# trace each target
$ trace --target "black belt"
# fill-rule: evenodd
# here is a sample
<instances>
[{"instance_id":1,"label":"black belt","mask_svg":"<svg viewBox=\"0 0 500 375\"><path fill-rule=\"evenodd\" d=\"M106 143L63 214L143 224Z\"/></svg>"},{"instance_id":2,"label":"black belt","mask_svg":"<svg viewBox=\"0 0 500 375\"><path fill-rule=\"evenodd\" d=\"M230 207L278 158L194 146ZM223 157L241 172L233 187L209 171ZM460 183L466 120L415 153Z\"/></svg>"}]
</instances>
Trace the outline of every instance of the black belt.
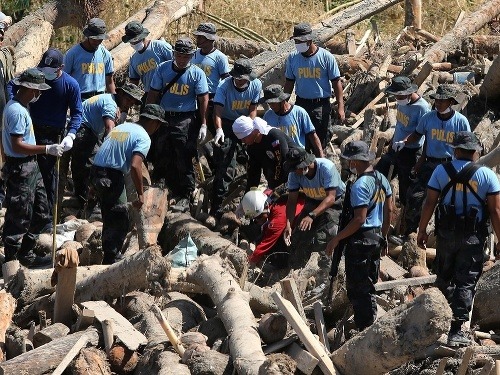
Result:
<instances>
[{"instance_id":1,"label":"black belt","mask_svg":"<svg viewBox=\"0 0 500 375\"><path fill-rule=\"evenodd\" d=\"M426 161L434 162L438 162L441 163L451 161L452 159L451 157L443 158L426 157Z\"/></svg>"},{"instance_id":2,"label":"black belt","mask_svg":"<svg viewBox=\"0 0 500 375\"><path fill-rule=\"evenodd\" d=\"M58 127L49 125L41 125L33 124L34 130L36 131L48 133L62 134L63 133L65 129L63 128Z\"/></svg>"},{"instance_id":3,"label":"black belt","mask_svg":"<svg viewBox=\"0 0 500 375\"><path fill-rule=\"evenodd\" d=\"M329 97L325 98L320 98L308 99L302 98L297 96L297 99L303 101L305 101L313 103L323 103L330 102L330 98Z\"/></svg>"},{"instance_id":4,"label":"black belt","mask_svg":"<svg viewBox=\"0 0 500 375\"><path fill-rule=\"evenodd\" d=\"M85 100L89 98L98 95L106 93L103 91L91 91L93 92L89 92L81 93L81 96L82 100Z\"/></svg>"},{"instance_id":5,"label":"black belt","mask_svg":"<svg viewBox=\"0 0 500 375\"><path fill-rule=\"evenodd\" d=\"M172 111L165 111L165 116L168 117L175 117L186 116L191 115L195 113L195 111L186 111L182 112Z\"/></svg>"},{"instance_id":6,"label":"black belt","mask_svg":"<svg viewBox=\"0 0 500 375\"><path fill-rule=\"evenodd\" d=\"M34 155L30 155L32 156L22 157L14 157L6 156L5 158L6 162L13 163L18 163L18 164L26 162L35 161L36 161L36 156Z\"/></svg>"}]
</instances>

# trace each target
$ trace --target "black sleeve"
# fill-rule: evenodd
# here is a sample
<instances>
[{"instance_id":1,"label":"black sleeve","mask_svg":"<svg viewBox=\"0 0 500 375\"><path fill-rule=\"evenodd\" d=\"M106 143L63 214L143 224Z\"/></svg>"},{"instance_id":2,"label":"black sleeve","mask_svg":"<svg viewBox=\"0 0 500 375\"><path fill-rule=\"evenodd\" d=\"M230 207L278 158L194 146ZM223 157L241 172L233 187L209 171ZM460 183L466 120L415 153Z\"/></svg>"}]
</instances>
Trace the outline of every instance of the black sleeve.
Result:
<instances>
[{"instance_id":1,"label":"black sleeve","mask_svg":"<svg viewBox=\"0 0 500 375\"><path fill-rule=\"evenodd\" d=\"M260 181L261 171L261 165L260 160L256 156L255 147L250 146L247 150L249 158L249 166L247 172L247 183L246 187L245 192L249 191L251 187L258 186Z\"/></svg>"}]
</instances>

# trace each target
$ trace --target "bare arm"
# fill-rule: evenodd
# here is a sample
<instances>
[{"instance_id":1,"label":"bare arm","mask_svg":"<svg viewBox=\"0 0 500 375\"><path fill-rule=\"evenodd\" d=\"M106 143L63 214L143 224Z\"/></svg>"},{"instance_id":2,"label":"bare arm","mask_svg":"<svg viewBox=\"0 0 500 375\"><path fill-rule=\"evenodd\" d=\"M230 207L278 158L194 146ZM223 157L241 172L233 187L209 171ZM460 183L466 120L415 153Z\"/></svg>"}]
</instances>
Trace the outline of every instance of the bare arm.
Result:
<instances>
[{"instance_id":1,"label":"bare arm","mask_svg":"<svg viewBox=\"0 0 500 375\"><path fill-rule=\"evenodd\" d=\"M104 118L103 118L105 129L105 135L109 134L109 133L115 126L115 122L114 120L109 118L110 117L106 117Z\"/></svg>"},{"instance_id":2,"label":"bare arm","mask_svg":"<svg viewBox=\"0 0 500 375\"><path fill-rule=\"evenodd\" d=\"M291 225L295 217L296 207L297 202L299 194L299 191L289 192L286 207L286 211L287 225Z\"/></svg>"},{"instance_id":3,"label":"bare arm","mask_svg":"<svg viewBox=\"0 0 500 375\"><path fill-rule=\"evenodd\" d=\"M419 141L421 139L422 135L416 132L413 132L410 136L405 139L404 141L409 144L415 143Z\"/></svg>"},{"instance_id":4,"label":"bare arm","mask_svg":"<svg viewBox=\"0 0 500 375\"><path fill-rule=\"evenodd\" d=\"M318 136L317 136L316 132L312 132L308 134L307 135L307 136L309 140L313 147L315 156L319 158L323 158L324 156L323 150L321 146L321 143Z\"/></svg>"},{"instance_id":5,"label":"bare arm","mask_svg":"<svg viewBox=\"0 0 500 375\"><path fill-rule=\"evenodd\" d=\"M160 92L156 90L152 89L149 90L146 101L146 104L159 104L160 102Z\"/></svg>"},{"instance_id":6,"label":"bare arm","mask_svg":"<svg viewBox=\"0 0 500 375\"><path fill-rule=\"evenodd\" d=\"M342 84L340 79L330 81L332 82L332 88L333 88L337 103L338 109L338 115L340 120L343 121L345 120L345 113L343 95L343 89Z\"/></svg>"},{"instance_id":7,"label":"bare arm","mask_svg":"<svg viewBox=\"0 0 500 375\"><path fill-rule=\"evenodd\" d=\"M288 80L288 78L285 82L284 88L284 92L290 94L292 93L295 83L295 81L293 80Z\"/></svg>"},{"instance_id":8,"label":"bare arm","mask_svg":"<svg viewBox=\"0 0 500 375\"><path fill-rule=\"evenodd\" d=\"M16 153L18 153L26 155L45 154L46 153L46 149L45 145L33 145L23 142L23 137L21 136L15 136L11 135L12 150Z\"/></svg>"},{"instance_id":9,"label":"bare arm","mask_svg":"<svg viewBox=\"0 0 500 375\"><path fill-rule=\"evenodd\" d=\"M255 118L257 115L257 105L255 104L250 104L249 108L249 112L248 117L252 118L250 119L255 119Z\"/></svg>"},{"instance_id":10,"label":"bare arm","mask_svg":"<svg viewBox=\"0 0 500 375\"><path fill-rule=\"evenodd\" d=\"M108 74L110 75L106 75L106 92L109 93L114 94L116 93L116 89L114 79L113 74Z\"/></svg>"},{"instance_id":11,"label":"bare arm","mask_svg":"<svg viewBox=\"0 0 500 375\"><path fill-rule=\"evenodd\" d=\"M222 128L222 118L223 108L221 105L217 104L215 104L214 107L214 124L216 129L221 128Z\"/></svg>"},{"instance_id":12,"label":"bare arm","mask_svg":"<svg viewBox=\"0 0 500 375\"><path fill-rule=\"evenodd\" d=\"M388 231L389 231L393 213L394 208L393 201L393 197L392 196L386 198L384 203L383 222L381 230L382 230L382 235L387 238Z\"/></svg>"},{"instance_id":13,"label":"bare arm","mask_svg":"<svg viewBox=\"0 0 500 375\"><path fill-rule=\"evenodd\" d=\"M423 204L418 230L417 242L420 247L424 248L428 238L426 231L427 226L433 214L435 208L438 202L440 192L436 191L432 189L427 189L427 194L425 200Z\"/></svg>"},{"instance_id":14,"label":"bare arm","mask_svg":"<svg viewBox=\"0 0 500 375\"><path fill-rule=\"evenodd\" d=\"M138 154L133 154L131 162L131 177L137 192L138 200L133 203L134 207L140 209L144 202L143 195L143 185L142 166L143 160L142 156Z\"/></svg>"},{"instance_id":15,"label":"bare arm","mask_svg":"<svg viewBox=\"0 0 500 375\"><path fill-rule=\"evenodd\" d=\"M202 95L200 95L197 97L199 109L200 117L201 124L207 124L207 111L209 99L209 96L207 92L206 94Z\"/></svg>"}]
</instances>

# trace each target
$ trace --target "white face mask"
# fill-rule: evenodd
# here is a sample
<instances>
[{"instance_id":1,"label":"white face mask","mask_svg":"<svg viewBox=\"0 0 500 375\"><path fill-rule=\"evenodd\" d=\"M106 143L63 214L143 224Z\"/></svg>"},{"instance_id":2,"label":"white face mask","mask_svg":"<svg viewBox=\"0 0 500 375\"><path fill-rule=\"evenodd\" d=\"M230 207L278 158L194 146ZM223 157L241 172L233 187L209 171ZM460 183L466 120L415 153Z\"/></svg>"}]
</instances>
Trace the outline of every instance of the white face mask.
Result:
<instances>
[{"instance_id":1,"label":"white face mask","mask_svg":"<svg viewBox=\"0 0 500 375\"><path fill-rule=\"evenodd\" d=\"M396 100L398 105L405 106L403 105L408 105L410 103L410 99L408 98L400 100L396 99L398 100Z\"/></svg>"},{"instance_id":2,"label":"white face mask","mask_svg":"<svg viewBox=\"0 0 500 375\"><path fill-rule=\"evenodd\" d=\"M37 68L43 73L44 73L45 79L51 81L57 78L57 73L56 73L59 68L45 67L41 68Z\"/></svg>"},{"instance_id":3,"label":"white face mask","mask_svg":"<svg viewBox=\"0 0 500 375\"><path fill-rule=\"evenodd\" d=\"M243 90L241 89L245 89L249 86L249 82L247 81L241 86L237 86L235 81L233 79L233 85L238 89Z\"/></svg>"},{"instance_id":4,"label":"white face mask","mask_svg":"<svg viewBox=\"0 0 500 375\"><path fill-rule=\"evenodd\" d=\"M304 52L308 51L309 47L306 41L301 43L296 43L295 45L297 52L302 53L306 53Z\"/></svg>"},{"instance_id":5,"label":"white face mask","mask_svg":"<svg viewBox=\"0 0 500 375\"><path fill-rule=\"evenodd\" d=\"M190 63L189 63L184 67L183 68L179 67L179 66L176 62L174 58L173 63L178 69L185 69L190 68L188 67L192 64Z\"/></svg>"},{"instance_id":6,"label":"white face mask","mask_svg":"<svg viewBox=\"0 0 500 375\"><path fill-rule=\"evenodd\" d=\"M33 97L30 101L30 103L35 103L40 98L41 94L41 92L39 92L38 96Z\"/></svg>"},{"instance_id":7,"label":"white face mask","mask_svg":"<svg viewBox=\"0 0 500 375\"><path fill-rule=\"evenodd\" d=\"M449 107L445 109L445 110L441 112L437 111L442 115L443 115L451 112L451 108Z\"/></svg>"},{"instance_id":8,"label":"white face mask","mask_svg":"<svg viewBox=\"0 0 500 375\"><path fill-rule=\"evenodd\" d=\"M303 172L302 173L303 175L307 175L309 171L309 167L305 167L307 168L303 168Z\"/></svg>"},{"instance_id":9,"label":"white face mask","mask_svg":"<svg viewBox=\"0 0 500 375\"><path fill-rule=\"evenodd\" d=\"M136 51L140 51L144 48L145 44L144 41L142 41L136 44L131 44L132 48Z\"/></svg>"}]
</instances>

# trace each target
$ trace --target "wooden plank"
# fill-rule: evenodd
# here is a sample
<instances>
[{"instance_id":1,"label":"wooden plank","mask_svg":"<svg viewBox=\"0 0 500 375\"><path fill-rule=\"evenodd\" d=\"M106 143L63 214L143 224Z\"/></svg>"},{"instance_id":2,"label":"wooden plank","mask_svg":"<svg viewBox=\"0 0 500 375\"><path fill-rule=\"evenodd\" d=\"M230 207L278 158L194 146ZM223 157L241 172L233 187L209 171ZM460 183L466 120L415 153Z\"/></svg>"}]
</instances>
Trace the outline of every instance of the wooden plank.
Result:
<instances>
[{"instance_id":1,"label":"wooden plank","mask_svg":"<svg viewBox=\"0 0 500 375\"><path fill-rule=\"evenodd\" d=\"M77 322L75 323L73 331L78 331L83 330L92 325L94 321L95 315L94 311L86 308L84 308L79 315L77 319Z\"/></svg>"},{"instance_id":2,"label":"wooden plank","mask_svg":"<svg viewBox=\"0 0 500 375\"><path fill-rule=\"evenodd\" d=\"M305 323L307 323L307 321L298 290L296 284L295 280L292 278L285 278L280 281L281 286L282 290L282 294L284 298L291 302L302 318Z\"/></svg>"},{"instance_id":3,"label":"wooden plank","mask_svg":"<svg viewBox=\"0 0 500 375\"><path fill-rule=\"evenodd\" d=\"M72 317L73 315L72 306L74 302L76 283L77 267L70 268L61 268L57 273L57 279L55 300L54 307L54 322L60 322L70 327L73 321Z\"/></svg>"},{"instance_id":4,"label":"wooden plank","mask_svg":"<svg viewBox=\"0 0 500 375\"><path fill-rule=\"evenodd\" d=\"M408 271L399 265L395 262L388 256L382 256L380 263L380 273L383 280L394 280L403 279L404 275L408 273Z\"/></svg>"},{"instance_id":5,"label":"wooden plank","mask_svg":"<svg viewBox=\"0 0 500 375\"><path fill-rule=\"evenodd\" d=\"M436 275L430 275L428 276L424 276L412 278L398 280L394 280L382 282L375 284L375 291L380 291L389 290L394 288L398 286L406 286L425 285L434 283L436 279Z\"/></svg>"},{"instance_id":6,"label":"wooden plank","mask_svg":"<svg viewBox=\"0 0 500 375\"><path fill-rule=\"evenodd\" d=\"M114 343L114 335L113 322L110 320L106 319L101 322L101 323L106 353L109 357L110 351Z\"/></svg>"},{"instance_id":7,"label":"wooden plank","mask_svg":"<svg viewBox=\"0 0 500 375\"><path fill-rule=\"evenodd\" d=\"M56 368L52 374L53 375L62 375L64 371L69 364L78 354L82 348L86 346L89 341L89 337L85 334L81 336L75 344L65 356L58 366Z\"/></svg>"},{"instance_id":8,"label":"wooden plank","mask_svg":"<svg viewBox=\"0 0 500 375\"><path fill-rule=\"evenodd\" d=\"M490 375L491 371L492 371L494 366L494 362L493 361L489 361L491 362L486 363L482 368L478 375Z\"/></svg>"},{"instance_id":9,"label":"wooden plank","mask_svg":"<svg viewBox=\"0 0 500 375\"><path fill-rule=\"evenodd\" d=\"M456 375L465 375L467 371L469 364L470 361L474 352L474 350L472 347L468 347L465 351L464 356L463 354L462 360L458 369Z\"/></svg>"},{"instance_id":10,"label":"wooden plank","mask_svg":"<svg viewBox=\"0 0 500 375\"><path fill-rule=\"evenodd\" d=\"M318 364L319 360L307 351L303 349L296 343L292 343L286 352L290 357L296 361L297 365L297 369L304 373L306 375L311 375L315 368Z\"/></svg>"},{"instance_id":11,"label":"wooden plank","mask_svg":"<svg viewBox=\"0 0 500 375\"><path fill-rule=\"evenodd\" d=\"M500 375L500 360L496 360L495 363L495 375Z\"/></svg>"},{"instance_id":12,"label":"wooden plank","mask_svg":"<svg viewBox=\"0 0 500 375\"><path fill-rule=\"evenodd\" d=\"M325 375L334 375L338 374L333 363L329 357L329 355L320 342L316 339L302 319L301 317L290 301L286 300L275 291L271 295L276 304L300 338L307 350L319 360L319 366Z\"/></svg>"},{"instance_id":13,"label":"wooden plank","mask_svg":"<svg viewBox=\"0 0 500 375\"><path fill-rule=\"evenodd\" d=\"M95 313L95 318L101 323L107 319L113 321L114 334L127 348L133 351L137 350L139 346L147 344L147 338L142 333L135 329L131 323L104 301L88 301L80 303L85 307L94 311Z\"/></svg>"},{"instance_id":14,"label":"wooden plank","mask_svg":"<svg viewBox=\"0 0 500 375\"><path fill-rule=\"evenodd\" d=\"M316 327L320 342L323 344L327 352L330 352L330 348L329 343L327 336L326 328L323 313L323 309L322 311L323 306L322 302L318 301L317 301L313 304Z\"/></svg>"},{"instance_id":15,"label":"wooden plank","mask_svg":"<svg viewBox=\"0 0 500 375\"><path fill-rule=\"evenodd\" d=\"M445 357L440 360L438 367L436 371L436 375L443 375L448 359L449 358Z\"/></svg>"},{"instance_id":16,"label":"wooden plank","mask_svg":"<svg viewBox=\"0 0 500 375\"><path fill-rule=\"evenodd\" d=\"M432 72L433 68L432 63L428 61L422 66L422 67L418 74L417 75L414 80L414 83L419 87L420 87L430 74Z\"/></svg>"},{"instance_id":17,"label":"wooden plank","mask_svg":"<svg viewBox=\"0 0 500 375\"><path fill-rule=\"evenodd\" d=\"M352 29L348 29L346 32L346 43L348 54L352 56L355 55L356 51L356 47L355 34L353 30Z\"/></svg>"}]
</instances>

